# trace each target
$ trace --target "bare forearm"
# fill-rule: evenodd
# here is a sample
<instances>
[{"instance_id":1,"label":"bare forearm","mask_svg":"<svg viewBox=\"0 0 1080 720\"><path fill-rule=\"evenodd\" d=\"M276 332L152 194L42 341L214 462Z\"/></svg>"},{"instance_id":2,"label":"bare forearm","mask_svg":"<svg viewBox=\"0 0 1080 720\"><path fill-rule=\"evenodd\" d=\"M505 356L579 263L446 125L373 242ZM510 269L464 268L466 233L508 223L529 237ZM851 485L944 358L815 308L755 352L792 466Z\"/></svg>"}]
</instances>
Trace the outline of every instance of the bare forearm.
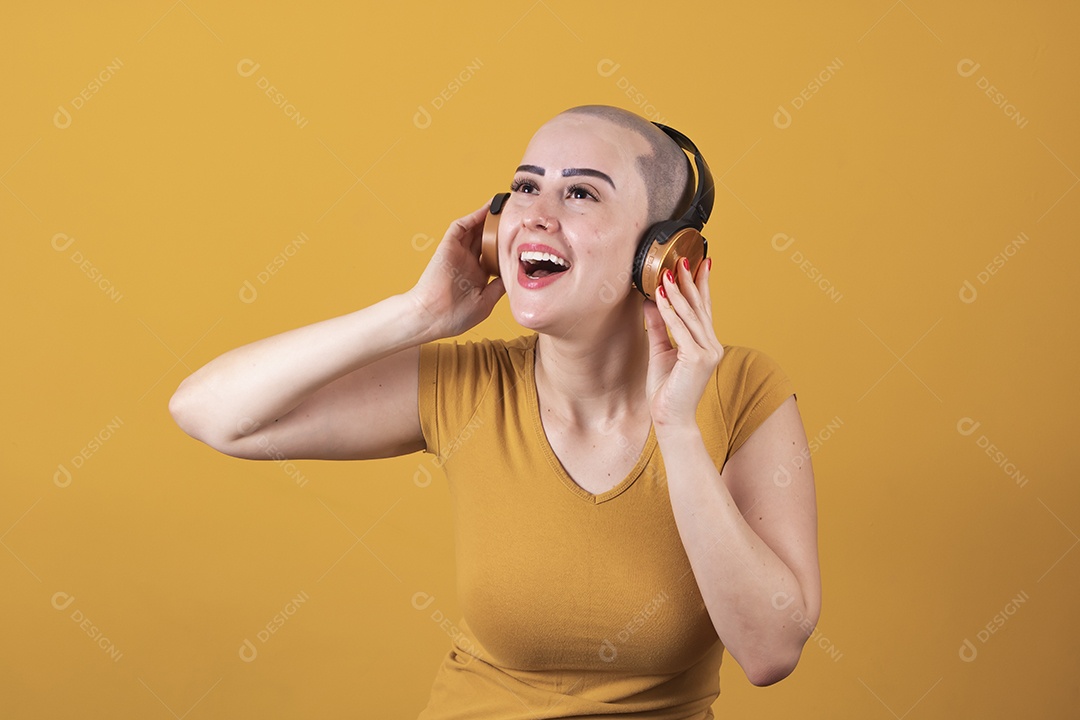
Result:
<instances>
[{"instance_id":1,"label":"bare forearm","mask_svg":"<svg viewBox=\"0 0 1080 720\"><path fill-rule=\"evenodd\" d=\"M185 430L226 440L233 439L286 414L317 389L350 372L406 348L434 339L409 295L395 295L361 310L291 330L236 348L212 360L183 381L170 401L170 410Z\"/></svg>"},{"instance_id":2,"label":"bare forearm","mask_svg":"<svg viewBox=\"0 0 1080 720\"><path fill-rule=\"evenodd\" d=\"M760 678L779 677L787 673L781 669L794 665L808 634L791 618L807 616L803 593L793 572L748 525L716 469L697 427L658 435L665 466L672 509L682 541L705 603L718 634L731 654L747 672Z\"/></svg>"}]
</instances>

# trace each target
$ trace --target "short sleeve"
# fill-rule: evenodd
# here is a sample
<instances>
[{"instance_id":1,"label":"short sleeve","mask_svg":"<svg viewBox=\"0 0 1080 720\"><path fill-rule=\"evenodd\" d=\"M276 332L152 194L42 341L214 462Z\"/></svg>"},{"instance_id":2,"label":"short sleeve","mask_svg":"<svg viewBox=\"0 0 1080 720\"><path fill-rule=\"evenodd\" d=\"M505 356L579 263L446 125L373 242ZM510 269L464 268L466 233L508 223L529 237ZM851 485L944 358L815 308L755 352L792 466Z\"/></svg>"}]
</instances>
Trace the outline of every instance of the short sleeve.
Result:
<instances>
[{"instance_id":1,"label":"short sleeve","mask_svg":"<svg viewBox=\"0 0 1080 720\"><path fill-rule=\"evenodd\" d=\"M490 344L485 342L454 342L427 343L420 346L418 389L418 410L427 452L440 456L444 445L455 437L473 416L493 378L493 354Z\"/></svg>"},{"instance_id":2,"label":"short sleeve","mask_svg":"<svg viewBox=\"0 0 1080 720\"><path fill-rule=\"evenodd\" d=\"M715 375L720 406L728 429L728 457L734 454L751 435L788 397L795 394L793 383L775 360L767 354L752 348L740 346L724 346L724 353Z\"/></svg>"}]
</instances>

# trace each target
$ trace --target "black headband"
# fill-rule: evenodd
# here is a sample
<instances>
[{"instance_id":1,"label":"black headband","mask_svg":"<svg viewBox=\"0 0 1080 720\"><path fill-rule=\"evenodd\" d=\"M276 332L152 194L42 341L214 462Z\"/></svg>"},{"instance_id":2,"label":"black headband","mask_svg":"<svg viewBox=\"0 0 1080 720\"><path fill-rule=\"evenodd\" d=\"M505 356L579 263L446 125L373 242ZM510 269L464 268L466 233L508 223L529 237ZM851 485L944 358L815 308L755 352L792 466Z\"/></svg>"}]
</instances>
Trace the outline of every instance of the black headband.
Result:
<instances>
[{"instance_id":1,"label":"black headband","mask_svg":"<svg viewBox=\"0 0 1080 720\"><path fill-rule=\"evenodd\" d=\"M676 142L681 148L693 154L697 173L696 191L688 209L681 218L676 219L681 223L687 223L701 230L711 214L714 200L714 182L708 166L703 157L691 140L680 132L672 128L659 123L652 122Z\"/></svg>"}]
</instances>

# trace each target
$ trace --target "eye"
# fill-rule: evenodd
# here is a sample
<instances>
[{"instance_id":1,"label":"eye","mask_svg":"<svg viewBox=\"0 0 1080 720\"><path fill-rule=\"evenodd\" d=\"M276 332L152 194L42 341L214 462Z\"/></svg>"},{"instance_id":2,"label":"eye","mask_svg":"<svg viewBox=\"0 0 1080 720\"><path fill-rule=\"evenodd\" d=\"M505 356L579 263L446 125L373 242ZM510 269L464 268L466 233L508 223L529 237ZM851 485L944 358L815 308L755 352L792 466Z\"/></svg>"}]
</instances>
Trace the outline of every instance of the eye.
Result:
<instances>
[{"instance_id":1,"label":"eye","mask_svg":"<svg viewBox=\"0 0 1080 720\"><path fill-rule=\"evenodd\" d=\"M588 199L596 200L597 199L594 194L585 187L581 185L573 185L568 191L571 196L575 199L581 200Z\"/></svg>"},{"instance_id":2,"label":"eye","mask_svg":"<svg viewBox=\"0 0 1080 720\"><path fill-rule=\"evenodd\" d=\"M535 185L528 179L515 179L510 186L511 192L516 192L520 191L529 194L534 194L537 189Z\"/></svg>"}]
</instances>

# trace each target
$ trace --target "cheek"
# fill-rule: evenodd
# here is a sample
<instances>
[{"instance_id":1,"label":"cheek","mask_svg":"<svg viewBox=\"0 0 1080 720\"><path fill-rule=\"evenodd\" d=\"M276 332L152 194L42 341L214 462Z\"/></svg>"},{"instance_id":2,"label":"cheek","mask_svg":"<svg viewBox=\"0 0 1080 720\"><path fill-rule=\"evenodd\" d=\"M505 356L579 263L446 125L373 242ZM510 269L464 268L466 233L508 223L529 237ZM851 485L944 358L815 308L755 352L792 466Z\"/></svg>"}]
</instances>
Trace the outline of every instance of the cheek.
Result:
<instances>
[{"instance_id":1,"label":"cheek","mask_svg":"<svg viewBox=\"0 0 1080 720\"><path fill-rule=\"evenodd\" d=\"M638 223L629 228L616 232L598 230L594 233L592 247L601 248L604 256L621 267L630 266L636 253L638 244L644 232L643 224Z\"/></svg>"}]
</instances>

